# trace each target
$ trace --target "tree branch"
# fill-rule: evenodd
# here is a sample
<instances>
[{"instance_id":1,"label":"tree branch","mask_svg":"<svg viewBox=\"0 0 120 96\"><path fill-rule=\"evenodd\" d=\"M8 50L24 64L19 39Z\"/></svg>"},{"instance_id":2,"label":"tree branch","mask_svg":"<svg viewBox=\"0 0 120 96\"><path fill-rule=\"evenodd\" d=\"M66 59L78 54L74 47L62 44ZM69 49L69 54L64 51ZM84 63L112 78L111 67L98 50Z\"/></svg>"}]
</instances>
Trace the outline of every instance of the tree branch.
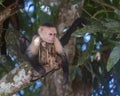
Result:
<instances>
[{"instance_id":1,"label":"tree branch","mask_svg":"<svg viewBox=\"0 0 120 96\"><path fill-rule=\"evenodd\" d=\"M16 2L7 7L2 11L0 13L0 22L4 22L4 20L5 20L9 17L16 13L20 8L24 8L23 7L21 4L20 6L21 2L19 2L16 0Z\"/></svg>"},{"instance_id":2,"label":"tree branch","mask_svg":"<svg viewBox=\"0 0 120 96\"><path fill-rule=\"evenodd\" d=\"M111 9L116 10L117 8L116 7L103 2L101 2L97 0L91 0L94 2L102 5Z\"/></svg>"},{"instance_id":3,"label":"tree branch","mask_svg":"<svg viewBox=\"0 0 120 96\"><path fill-rule=\"evenodd\" d=\"M59 69L59 67L60 66L56 65L51 68L48 66L42 66L45 68L46 72L45 74L41 74L36 72L30 65L28 62L22 62L24 63L20 64L20 66L14 69L6 75L0 80L0 96L10 96L14 94L20 90L33 83L32 81L31 83L31 77L32 79L35 75L35 79L37 79L41 78L51 72L55 72L54 71Z\"/></svg>"}]
</instances>

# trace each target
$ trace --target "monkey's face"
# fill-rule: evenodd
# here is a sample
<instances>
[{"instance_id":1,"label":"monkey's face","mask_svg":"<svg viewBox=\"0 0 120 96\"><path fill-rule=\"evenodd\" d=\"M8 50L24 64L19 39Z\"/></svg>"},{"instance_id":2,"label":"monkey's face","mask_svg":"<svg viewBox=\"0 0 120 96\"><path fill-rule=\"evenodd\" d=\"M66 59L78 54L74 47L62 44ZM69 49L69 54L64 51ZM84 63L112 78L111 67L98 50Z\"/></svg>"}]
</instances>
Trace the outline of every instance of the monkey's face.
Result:
<instances>
[{"instance_id":1,"label":"monkey's face","mask_svg":"<svg viewBox=\"0 0 120 96\"><path fill-rule=\"evenodd\" d=\"M54 42L56 35L56 29L54 28L49 28L45 31L47 32L47 37L48 43L54 43Z\"/></svg>"},{"instance_id":2,"label":"monkey's face","mask_svg":"<svg viewBox=\"0 0 120 96\"><path fill-rule=\"evenodd\" d=\"M54 43L54 42L56 35L56 29L53 27L42 27L39 33L40 33L41 38L48 43Z\"/></svg>"}]
</instances>

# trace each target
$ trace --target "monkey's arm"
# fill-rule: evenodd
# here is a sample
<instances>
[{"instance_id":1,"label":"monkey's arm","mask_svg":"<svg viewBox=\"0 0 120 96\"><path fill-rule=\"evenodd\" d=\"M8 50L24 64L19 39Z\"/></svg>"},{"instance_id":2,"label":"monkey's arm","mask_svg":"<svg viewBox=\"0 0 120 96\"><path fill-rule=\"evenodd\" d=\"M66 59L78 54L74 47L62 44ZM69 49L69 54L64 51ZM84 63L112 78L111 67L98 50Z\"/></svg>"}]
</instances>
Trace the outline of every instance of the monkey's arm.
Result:
<instances>
[{"instance_id":1,"label":"monkey's arm","mask_svg":"<svg viewBox=\"0 0 120 96\"><path fill-rule=\"evenodd\" d=\"M38 58L39 51L40 45L40 37L38 35L34 35L34 36L31 43L28 47L26 51L26 55L27 59L30 63L33 68L38 72L44 74L42 73L46 73L45 72L44 68L40 65Z\"/></svg>"},{"instance_id":2,"label":"monkey's arm","mask_svg":"<svg viewBox=\"0 0 120 96\"><path fill-rule=\"evenodd\" d=\"M62 39L61 37L60 41L63 47L64 46L68 43L68 42L71 36L71 34L79 28L81 28L85 25L87 24L87 20L85 18L79 17L81 18L77 18L70 27L64 35L63 37L62 35Z\"/></svg>"}]
</instances>

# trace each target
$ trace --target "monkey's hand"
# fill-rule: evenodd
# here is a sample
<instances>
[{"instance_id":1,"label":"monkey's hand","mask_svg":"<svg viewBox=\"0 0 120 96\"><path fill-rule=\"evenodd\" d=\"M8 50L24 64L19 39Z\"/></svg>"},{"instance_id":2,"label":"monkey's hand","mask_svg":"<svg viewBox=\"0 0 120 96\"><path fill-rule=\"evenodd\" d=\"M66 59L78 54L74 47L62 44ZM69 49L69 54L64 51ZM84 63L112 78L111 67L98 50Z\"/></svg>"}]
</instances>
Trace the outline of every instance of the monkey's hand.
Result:
<instances>
[{"instance_id":1,"label":"monkey's hand","mask_svg":"<svg viewBox=\"0 0 120 96\"><path fill-rule=\"evenodd\" d=\"M40 66L39 60L38 62L37 56L31 56L33 57L29 56L28 55L27 53L26 55L27 59L33 68L34 69L36 69L34 70L41 74L44 74L46 72L44 68L44 66L43 68L41 64Z\"/></svg>"},{"instance_id":2,"label":"monkey's hand","mask_svg":"<svg viewBox=\"0 0 120 96\"><path fill-rule=\"evenodd\" d=\"M34 46L39 46L40 42L40 37L38 36L33 37L34 41L33 39L34 43L33 42Z\"/></svg>"},{"instance_id":3,"label":"monkey's hand","mask_svg":"<svg viewBox=\"0 0 120 96\"><path fill-rule=\"evenodd\" d=\"M38 73L43 74L46 72L43 66L42 68L42 65L40 65L37 59L36 58L36 57L32 58L30 60L31 67L32 66Z\"/></svg>"},{"instance_id":4,"label":"monkey's hand","mask_svg":"<svg viewBox=\"0 0 120 96\"><path fill-rule=\"evenodd\" d=\"M41 66L36 65L32 65L32 66L34 70L32 70L31 79L30 81L33 82L39 79L38 77L43 74L45 74L45 69Z\"/></svg>"}]
</instances>

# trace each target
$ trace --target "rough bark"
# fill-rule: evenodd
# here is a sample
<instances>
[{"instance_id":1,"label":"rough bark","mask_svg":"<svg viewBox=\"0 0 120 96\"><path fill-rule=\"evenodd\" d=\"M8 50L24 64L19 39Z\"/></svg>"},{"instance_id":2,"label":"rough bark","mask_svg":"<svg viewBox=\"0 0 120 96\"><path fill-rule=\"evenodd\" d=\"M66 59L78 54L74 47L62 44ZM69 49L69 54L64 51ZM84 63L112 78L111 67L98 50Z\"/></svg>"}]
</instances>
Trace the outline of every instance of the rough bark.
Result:
<instances>
[{"instance_id":1,"label":"rough bark","mask_svg":"<svg viewBox=\"0 0 120 96\"><path fill-rule=\"evenodd\" d=\"M16 2L5 8L4 10L0 11L0 22L4 22L4 20L5 20L9 17L16 13L20 8L19 4L16 0Z\"/></svg>"},{"instance_id":2,"label":"rough bark","mask_svg":"<svg viewBox=\"0 0 120 96\"><path fill-rule=\"evenodd\" d=\"M19 67L15 68L1 79L0 82L0 96L10 96L14 94L25 87L31 84L32 83L34 83L30 81L32 77L31 76L35 75L32 73L36 72L36 74L34 74L38 77L35 79L38 79L45 76L49 73L59 69L59 66L55 66L52 68L46 66L42 66L45 68L46 72L45 74L39 74L32 68L31 67L29 63L27 62L25 62L21 63Z\"/></svg>"}]
</instances>

